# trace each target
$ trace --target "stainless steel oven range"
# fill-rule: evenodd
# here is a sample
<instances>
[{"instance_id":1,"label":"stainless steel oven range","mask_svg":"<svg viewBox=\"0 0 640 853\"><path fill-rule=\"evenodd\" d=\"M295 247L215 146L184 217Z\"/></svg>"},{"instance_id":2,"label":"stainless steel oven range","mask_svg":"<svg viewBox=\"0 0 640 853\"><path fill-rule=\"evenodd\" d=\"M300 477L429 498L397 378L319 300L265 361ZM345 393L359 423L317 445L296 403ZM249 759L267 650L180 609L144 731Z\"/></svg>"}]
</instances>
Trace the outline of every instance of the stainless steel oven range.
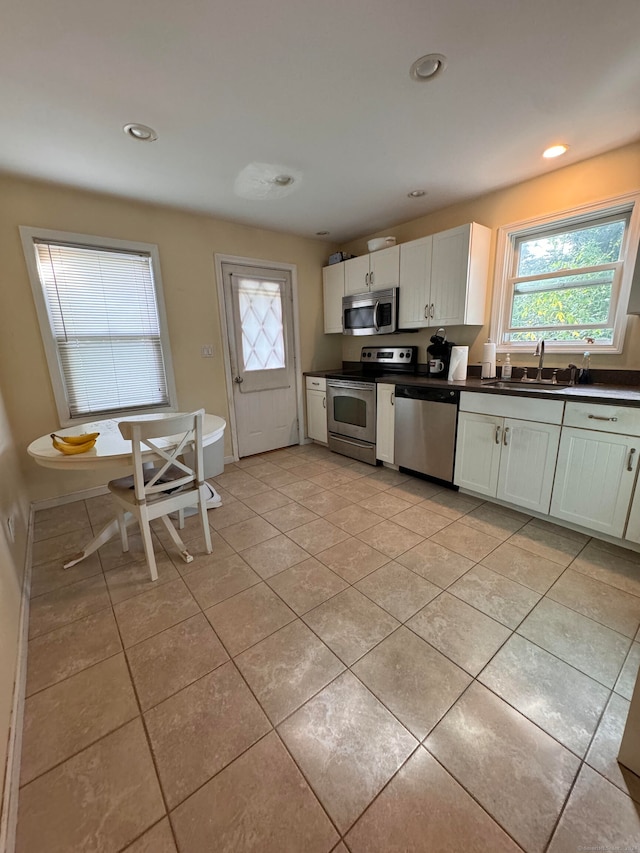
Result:
<instances>
[{"instance_id":1,"label":"stainless steel oven range","mask_svg":"<svg viewBox=\"0 0 640 853\"><path fill-rule=\"evenodd\" d=\"M390 347L362 347L359 369L343 370L340 374L327 377L328 446L330 450L376 466L376 391L375 378L387 373L416 373L418 347L412 346Z\"/></svg>"}]
</instances>

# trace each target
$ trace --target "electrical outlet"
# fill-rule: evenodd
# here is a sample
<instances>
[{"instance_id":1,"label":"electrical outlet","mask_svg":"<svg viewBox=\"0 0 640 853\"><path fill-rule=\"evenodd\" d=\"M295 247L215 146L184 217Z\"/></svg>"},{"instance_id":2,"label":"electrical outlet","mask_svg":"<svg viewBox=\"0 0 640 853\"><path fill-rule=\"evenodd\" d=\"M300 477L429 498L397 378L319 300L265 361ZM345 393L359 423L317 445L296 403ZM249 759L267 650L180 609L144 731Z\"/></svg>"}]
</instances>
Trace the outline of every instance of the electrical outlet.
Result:
<instances>
[{"instance_id":1,"label":"electrical outlet","mask_svg":"<svg viewBox=\"0 0 640 853\"><path fill-rule=\"evenodd\" d=\"M7 518L6 525L10 541L15 543L15 533L14 520L12 515Z\"/></svg>"},{"instance_id":2,"label":"electrical outlet","mask_svg":"<svg viewBox=\"0 0 640 853\"><path fill-rule=\"evenodd\" d=\"M206 358L213 358L213 345L202 345L201 350L201 357Z\"/></svg>"}]
</instances>

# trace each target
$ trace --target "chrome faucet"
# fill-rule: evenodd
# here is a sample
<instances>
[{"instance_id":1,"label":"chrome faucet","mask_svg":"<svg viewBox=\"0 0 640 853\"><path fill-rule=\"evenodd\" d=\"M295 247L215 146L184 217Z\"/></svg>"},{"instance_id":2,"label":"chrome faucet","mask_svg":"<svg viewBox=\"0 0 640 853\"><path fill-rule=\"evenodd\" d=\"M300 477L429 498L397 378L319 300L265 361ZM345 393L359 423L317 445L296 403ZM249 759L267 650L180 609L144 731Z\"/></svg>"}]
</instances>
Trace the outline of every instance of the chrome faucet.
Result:
<instances>
[{"instance_id":1,"label":"chrome faucet","mask_svg":"<svg viewBox=\"0 0 640 853\"><path fill-rule=\"evenodd\" d=\"M544 358L545 344L544 339L541 339L537 344L536 349L534 355L539 357L539 362L537 370L536 379L537 382L541 382L542 378Z\"/></svg>"}]
</instances>

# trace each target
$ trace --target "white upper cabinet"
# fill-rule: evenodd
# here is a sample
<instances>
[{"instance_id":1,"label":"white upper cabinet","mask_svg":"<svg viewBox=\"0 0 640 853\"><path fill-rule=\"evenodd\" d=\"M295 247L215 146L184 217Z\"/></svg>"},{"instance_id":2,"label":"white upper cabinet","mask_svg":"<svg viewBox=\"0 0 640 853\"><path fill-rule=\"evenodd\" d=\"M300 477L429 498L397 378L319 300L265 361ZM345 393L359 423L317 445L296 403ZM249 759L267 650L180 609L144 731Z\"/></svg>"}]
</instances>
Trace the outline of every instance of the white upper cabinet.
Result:
<instances>
[{"instance_id":1,"label":"white upper cabinet","mask_svg":"<svg viewBox=\"0 0 640 853\"><path fill-rule=\"evenodd\" d=\"M323 268L323 294L324 316L324 333L342 333L342 300L345 288L345 263L338 263Z\"/></svg>"},{"instance_id":2,"label":"white upper cabinet","mask_svg":"<svg viewBox=\"0 0 640 853\"><path fill-rule=\"evenodd\" d=\"M400 245L399 306L399 320L398 324L400 329L420 328L430 325L431 289L431 275L433 236L423 238Z\"/></svg>"},{"instance_id":3,"label":"white upper cabinet","mask_svg":"<svg viewBox=\"0 0 640 853\"><path fill-rule=\"evenodd\" d=\"M361 256L344 262L345 274L345 295L357 294L369 291L381 290L398 286L399 279L400 247L396 245L370 254Z\"/></svg>"},{"instance_id":4,"label":"white upper cabinet","mask_svg":"<svg viewBox=\"0 0 640 853\"><path fill-rule=\"evenodd\" d=\"M414 328L444 325L480 325L484 324L491 230L475 222L400 245L400 328Z\"/></svg>"}]
</instances>

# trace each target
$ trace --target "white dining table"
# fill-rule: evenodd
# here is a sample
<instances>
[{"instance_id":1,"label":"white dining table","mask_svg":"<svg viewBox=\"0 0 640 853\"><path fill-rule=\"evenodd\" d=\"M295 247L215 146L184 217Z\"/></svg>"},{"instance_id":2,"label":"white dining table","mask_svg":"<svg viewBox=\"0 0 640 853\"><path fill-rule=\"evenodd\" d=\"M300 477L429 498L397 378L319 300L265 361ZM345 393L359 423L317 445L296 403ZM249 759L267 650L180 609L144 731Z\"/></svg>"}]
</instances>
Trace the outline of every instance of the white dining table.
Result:
<instances>
[{"instance_id":1,"label":"white dining table","mask_svg":"<svg viewBox=\"0 0 640 853\"><path fill-rule=\"evenodd\" d=\"M27 448L28 454L42 467L68 471L89 470L105 470L116 467L132 467L131 441L123 439L118 424L126 420L142 420L174 417L176 413L146 415L129 418L113 418L80 424L56 430L54 434L62 436L74 436L96 432L100 433L93 448L85 453L70 455L63 454L53 447L50 433L35 439ZM80 562L118 534L118 524L115 515L83 549L64 565L65 570ZM219 416L205 413L203 424L203 447L208 447L223 438L227 422ZM172 436L153 440L161 447L170 447L176 444L182 436ZM211 494L206 508L221 506L220 495L208 484ZM151 450L142 454L145 460L152 462L158 458Z\"/></svg>"}]
</instances>

